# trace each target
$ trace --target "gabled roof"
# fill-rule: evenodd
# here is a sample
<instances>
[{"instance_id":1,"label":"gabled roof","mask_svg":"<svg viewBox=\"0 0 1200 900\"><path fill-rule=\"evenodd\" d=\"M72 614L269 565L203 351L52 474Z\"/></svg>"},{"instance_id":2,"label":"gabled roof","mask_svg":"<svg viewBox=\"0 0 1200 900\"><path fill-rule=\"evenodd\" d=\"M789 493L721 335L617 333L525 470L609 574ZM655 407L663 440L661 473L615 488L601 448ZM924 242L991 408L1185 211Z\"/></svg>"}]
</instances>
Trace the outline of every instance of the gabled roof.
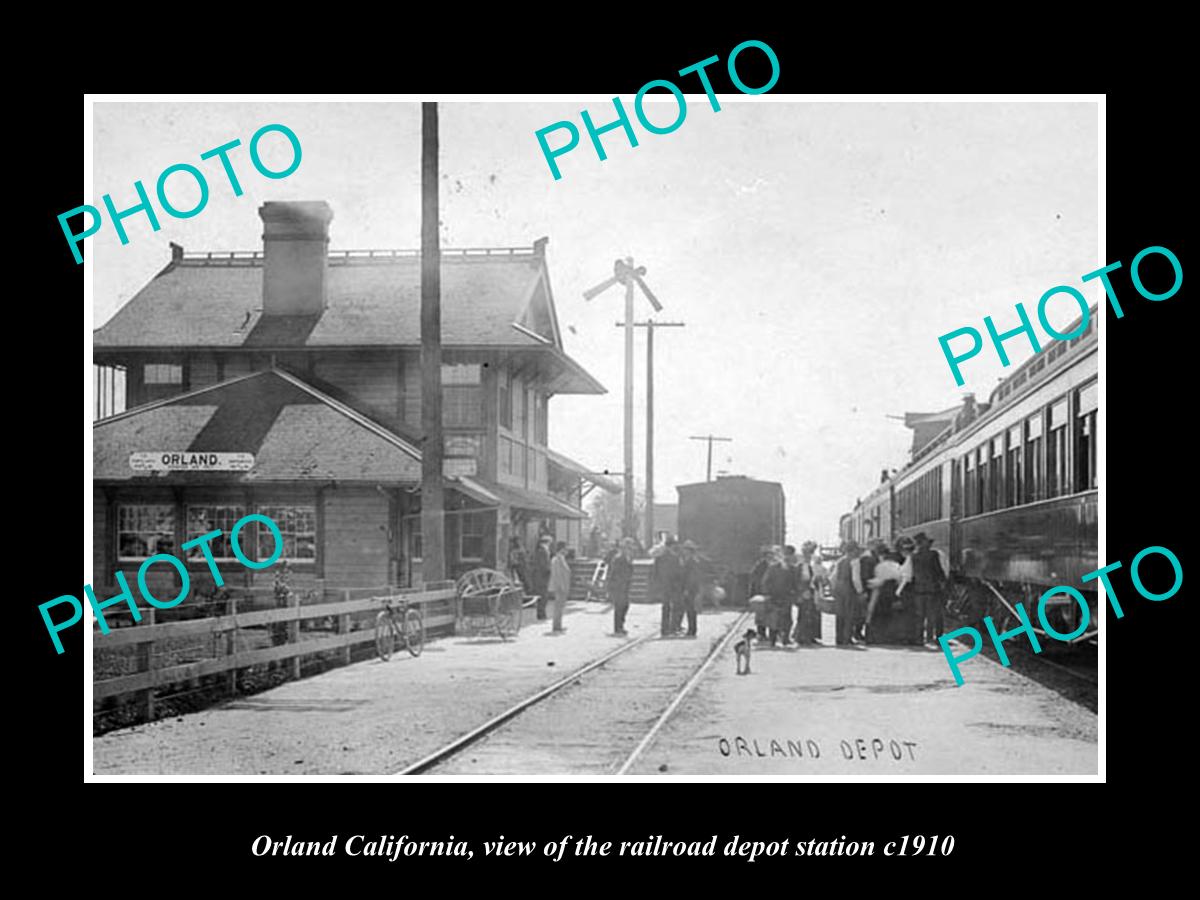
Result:
<instances>
[{"instance_id":1,"label":"gabled roof","mask_svg":"<svg viewBox=\"0 0 1200 900\"><path fill-rule=\"evenodd\" d=\"M96 481L141 481L149 484L294 482L306 480L406 484L420 482L421 454L415 446L345 404L326 395L286 371L273 369L227 380L220 384L142 406L94 423L93 476ZM130 465L131 453L144 452L240 452L254 454L254 465L248 472L177 472L151 476L135 474Z\"/></svg>"},{"instance_id":2,"label":"gabled roof","mask_svg":"<svg viewBox=\"0 0 1200 900\"><path fill-rule=\"evenodd\" d=\"M263 316L262 254L191 254L172 261L93 335L96 349L134 347L289 348L302 347L415 346L420 344L420 255L398 251L347 251L330 254L327 272L327 308L318 316ZM446 346L542 346L540 342L511 326L518 320L550 339L561 351L552 311L530 311L531 304L552 307L543 257L527 250L444 251L442 270L442 338ZM532 324L538 321L549 323L548 333Z\"/></svg>"}]
</instances>

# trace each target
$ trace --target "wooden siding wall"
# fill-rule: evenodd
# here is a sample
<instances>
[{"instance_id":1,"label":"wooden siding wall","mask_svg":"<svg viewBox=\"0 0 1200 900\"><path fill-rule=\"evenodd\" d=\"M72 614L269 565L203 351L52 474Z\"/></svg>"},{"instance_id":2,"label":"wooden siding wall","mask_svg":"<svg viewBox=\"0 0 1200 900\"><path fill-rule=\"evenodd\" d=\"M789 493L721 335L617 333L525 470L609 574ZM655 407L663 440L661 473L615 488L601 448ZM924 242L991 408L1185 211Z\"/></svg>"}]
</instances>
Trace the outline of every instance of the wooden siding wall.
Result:
<instances>
[{"instance_id":1,"label":"wooden siding wall","mask_svg":"<svg viewBox=\"0 0 1200 900\"><path fill-rule=\"evenodd\" d=\"M325 553L324 564L326 583L339 588L389 584L389 499L374 488L341 487L325 492L323 543Z\"/></svg>"},{"instance_id":2,"label":"wooden siding wall","mask_svg":"<svg viewBox=\"0 0 1200 900\"><path fill-rule=\"evenodd\" d=\"M401 399L399 362L395 353L389 352L362 351L343 353L323 353L315 357L313 365L314 376L344 392L358 408L385 422L397 421L401 413ZM405 395L403 409L407 412L409 398Z\"/></svg>"}]
</instances>

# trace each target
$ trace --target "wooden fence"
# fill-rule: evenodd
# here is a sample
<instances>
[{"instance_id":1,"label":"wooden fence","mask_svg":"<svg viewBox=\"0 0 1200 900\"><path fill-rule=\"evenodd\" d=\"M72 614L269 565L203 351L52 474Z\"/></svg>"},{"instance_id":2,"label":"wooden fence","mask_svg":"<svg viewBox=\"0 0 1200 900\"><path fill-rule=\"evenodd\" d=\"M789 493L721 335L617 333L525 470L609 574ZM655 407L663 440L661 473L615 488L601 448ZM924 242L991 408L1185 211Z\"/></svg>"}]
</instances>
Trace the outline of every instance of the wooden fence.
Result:
<instances>
[{"instance_id":1,"label":"wooden fence","mask_svg":"<svg viewBox=\"0 0 1200 900\"><path fill-rule=\"evenodd\" d=\"M374 640L374 617L388 596L421 606L427 631L454 625L457 617L457 598L453 581L414 589L391 589L383 596L353 597L363 589L337 591L340 601L300 604L300 595L292 593L287 607L237 613L237 598L227 600L228 614L213 617L154 623L154 608L147 609L142 624L113 629L108 635L94 634L93 666L97 655L133 646L136 672L93 681L93 701L97 703L111 697L135 694L148 722L154 719L155 690L172 684L195 681L204 676L229 673L231 691L236 693L238 670L290 659L292 677L300 678L301 658L340 649L342 664L350 662L352 646ZM210 639L213 656L178 664L156 666L156 647L181 639ZM279 626L286 630L286 643L246 650L238 650L238 633L246 629ZM301 637L300 621L331 618L335 632L319 638Z\"/></svg>"}]
</instances>

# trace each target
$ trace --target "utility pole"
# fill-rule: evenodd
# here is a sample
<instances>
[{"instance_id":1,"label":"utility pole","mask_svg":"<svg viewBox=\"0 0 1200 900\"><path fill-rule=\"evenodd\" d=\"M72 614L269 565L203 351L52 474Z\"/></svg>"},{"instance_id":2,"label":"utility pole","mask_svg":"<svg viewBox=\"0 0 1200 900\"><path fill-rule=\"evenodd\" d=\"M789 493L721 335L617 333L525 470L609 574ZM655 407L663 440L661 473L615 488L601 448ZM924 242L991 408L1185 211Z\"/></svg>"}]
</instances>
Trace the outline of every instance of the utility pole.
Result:
<instances>
[{"instance_id":1,"label":"utility pole","mask_svg":"<svg viewBox=\"0 0 1200 900\"><path fill-rule=\"evenodd\" d=\"M646 271L645 266L634 268L633 258L629 257L624 260L615 260L613 276L583 293L585 299L590 300L613 285L622 284L625 288L625 314L622 326L625 330L624 439L624 500L623 537L633 537L637 527L634 507L633 452L633 291L635 282L657 312L663 307L641 277Z\"/></svg>"},{"instance_id":2,"label":"utility pole","mask_svg":"<svg viewBox=\"0 0 1200 900\"><path fill-rule=\"evenodd\" d=\"M421 526L422 548L422 578L427 585L445 579L444 530L443 444L442 423L440 269L439 205L438 111L436 102L423 102L422 107L422 158L421 301L420 314L421 332L422 429L424 437L422 447Z\"/></svg>"},{"instance_id":3,"label":"utility pole","mask_svg":"<svg viewBox=\"0 0 1200 900\"><path fill-rule=\"evenodd\" d=\"M654 373L654 333L656 328L665 327L684 327L685 323L679 322L657 322L652 319L642 322L634 322L633 327L641 327L647 329L647 364L646 389L647 405L646 409L647 423L646 427L645 528L645 542L647 546L653 544L655 535L654 524ZM623 327L622 323L617 323L617 327Z\"/></svg>"},{"instance_id":4,"label":"utility pole","mask_svg":"<svg viewBox=\"0 0 1200 900\"><path fill-rule=\"evenodd\" d=\"M720 437L711 434L704 436L692 436L688 439L699 441L706 441L708 445L707 450L707 458L706 481L712 482L712 444L715 442L732 442L733 438L724 437Z\"/></svg>"}]
</instances>

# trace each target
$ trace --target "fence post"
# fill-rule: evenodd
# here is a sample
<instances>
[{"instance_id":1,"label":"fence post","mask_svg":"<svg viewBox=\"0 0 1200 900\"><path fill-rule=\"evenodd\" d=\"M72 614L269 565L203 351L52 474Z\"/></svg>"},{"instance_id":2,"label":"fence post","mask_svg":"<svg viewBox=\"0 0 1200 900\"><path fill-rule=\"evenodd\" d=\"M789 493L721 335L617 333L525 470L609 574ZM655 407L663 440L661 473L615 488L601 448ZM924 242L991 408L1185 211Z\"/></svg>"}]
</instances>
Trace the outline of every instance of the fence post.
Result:
<instances>
[{"instance_id":1,"label":"fence post","mask_svg":"<svg viewBox=\"0 0 1200 900\"><path fill-rule=\"evenodd\" d=\"M237 652L238 629L237 624L237 596L231 596L229 600L229 613L233 620L233 627L226 632L227 656L236 656ZM229 670L229 691L235 696L238 692L238 685L237 681L238 671L236 666Z\"/></svg>"},{"instance_id":2,"label":"fence post","mask_svg":"<svg viewBox=\"0 0 1200 900\"><path fill-rule=\"evenodd\" d=\"M349 614L342 614L337 617L337 634L345 634L350 631L351 623ZM351 661L352 644L346 644L342 649L342 663L348 665ZM344 602L349 602L351 593L348 589L343 591L343 598Z\"/></svg>"},{"instance_id":3,"label":"fence post","mask_svg":"<svg viewBox=\"0 0 1200 900\"><path fill-rule=\"evenodd\" d=\"M299 614L300 598L298 593L290 592L288 598L288 608L296 610L296 618L288 621L287 628L287 644L300 644L300 621ZM292 678L300 679L301 667L301 656L297 654L291 658Z\"/></svg>"},{"instance_id":4,"label":"fence post","mask_svg":"<svg viewBox=\"0 0 1200 900\"><path fill-rule=\"evenodd\" d=\"M139 673L153 671L154 643L152 638L137 645L137 669ZM154 697L154 687L150 686L140 694L143 694L139 699L144 710L145 721L149 723L154 721L155 706ZM153 607L148 607L143 618L144 626L154 626L155 612Z\"/></svg>"}]
</instances>

